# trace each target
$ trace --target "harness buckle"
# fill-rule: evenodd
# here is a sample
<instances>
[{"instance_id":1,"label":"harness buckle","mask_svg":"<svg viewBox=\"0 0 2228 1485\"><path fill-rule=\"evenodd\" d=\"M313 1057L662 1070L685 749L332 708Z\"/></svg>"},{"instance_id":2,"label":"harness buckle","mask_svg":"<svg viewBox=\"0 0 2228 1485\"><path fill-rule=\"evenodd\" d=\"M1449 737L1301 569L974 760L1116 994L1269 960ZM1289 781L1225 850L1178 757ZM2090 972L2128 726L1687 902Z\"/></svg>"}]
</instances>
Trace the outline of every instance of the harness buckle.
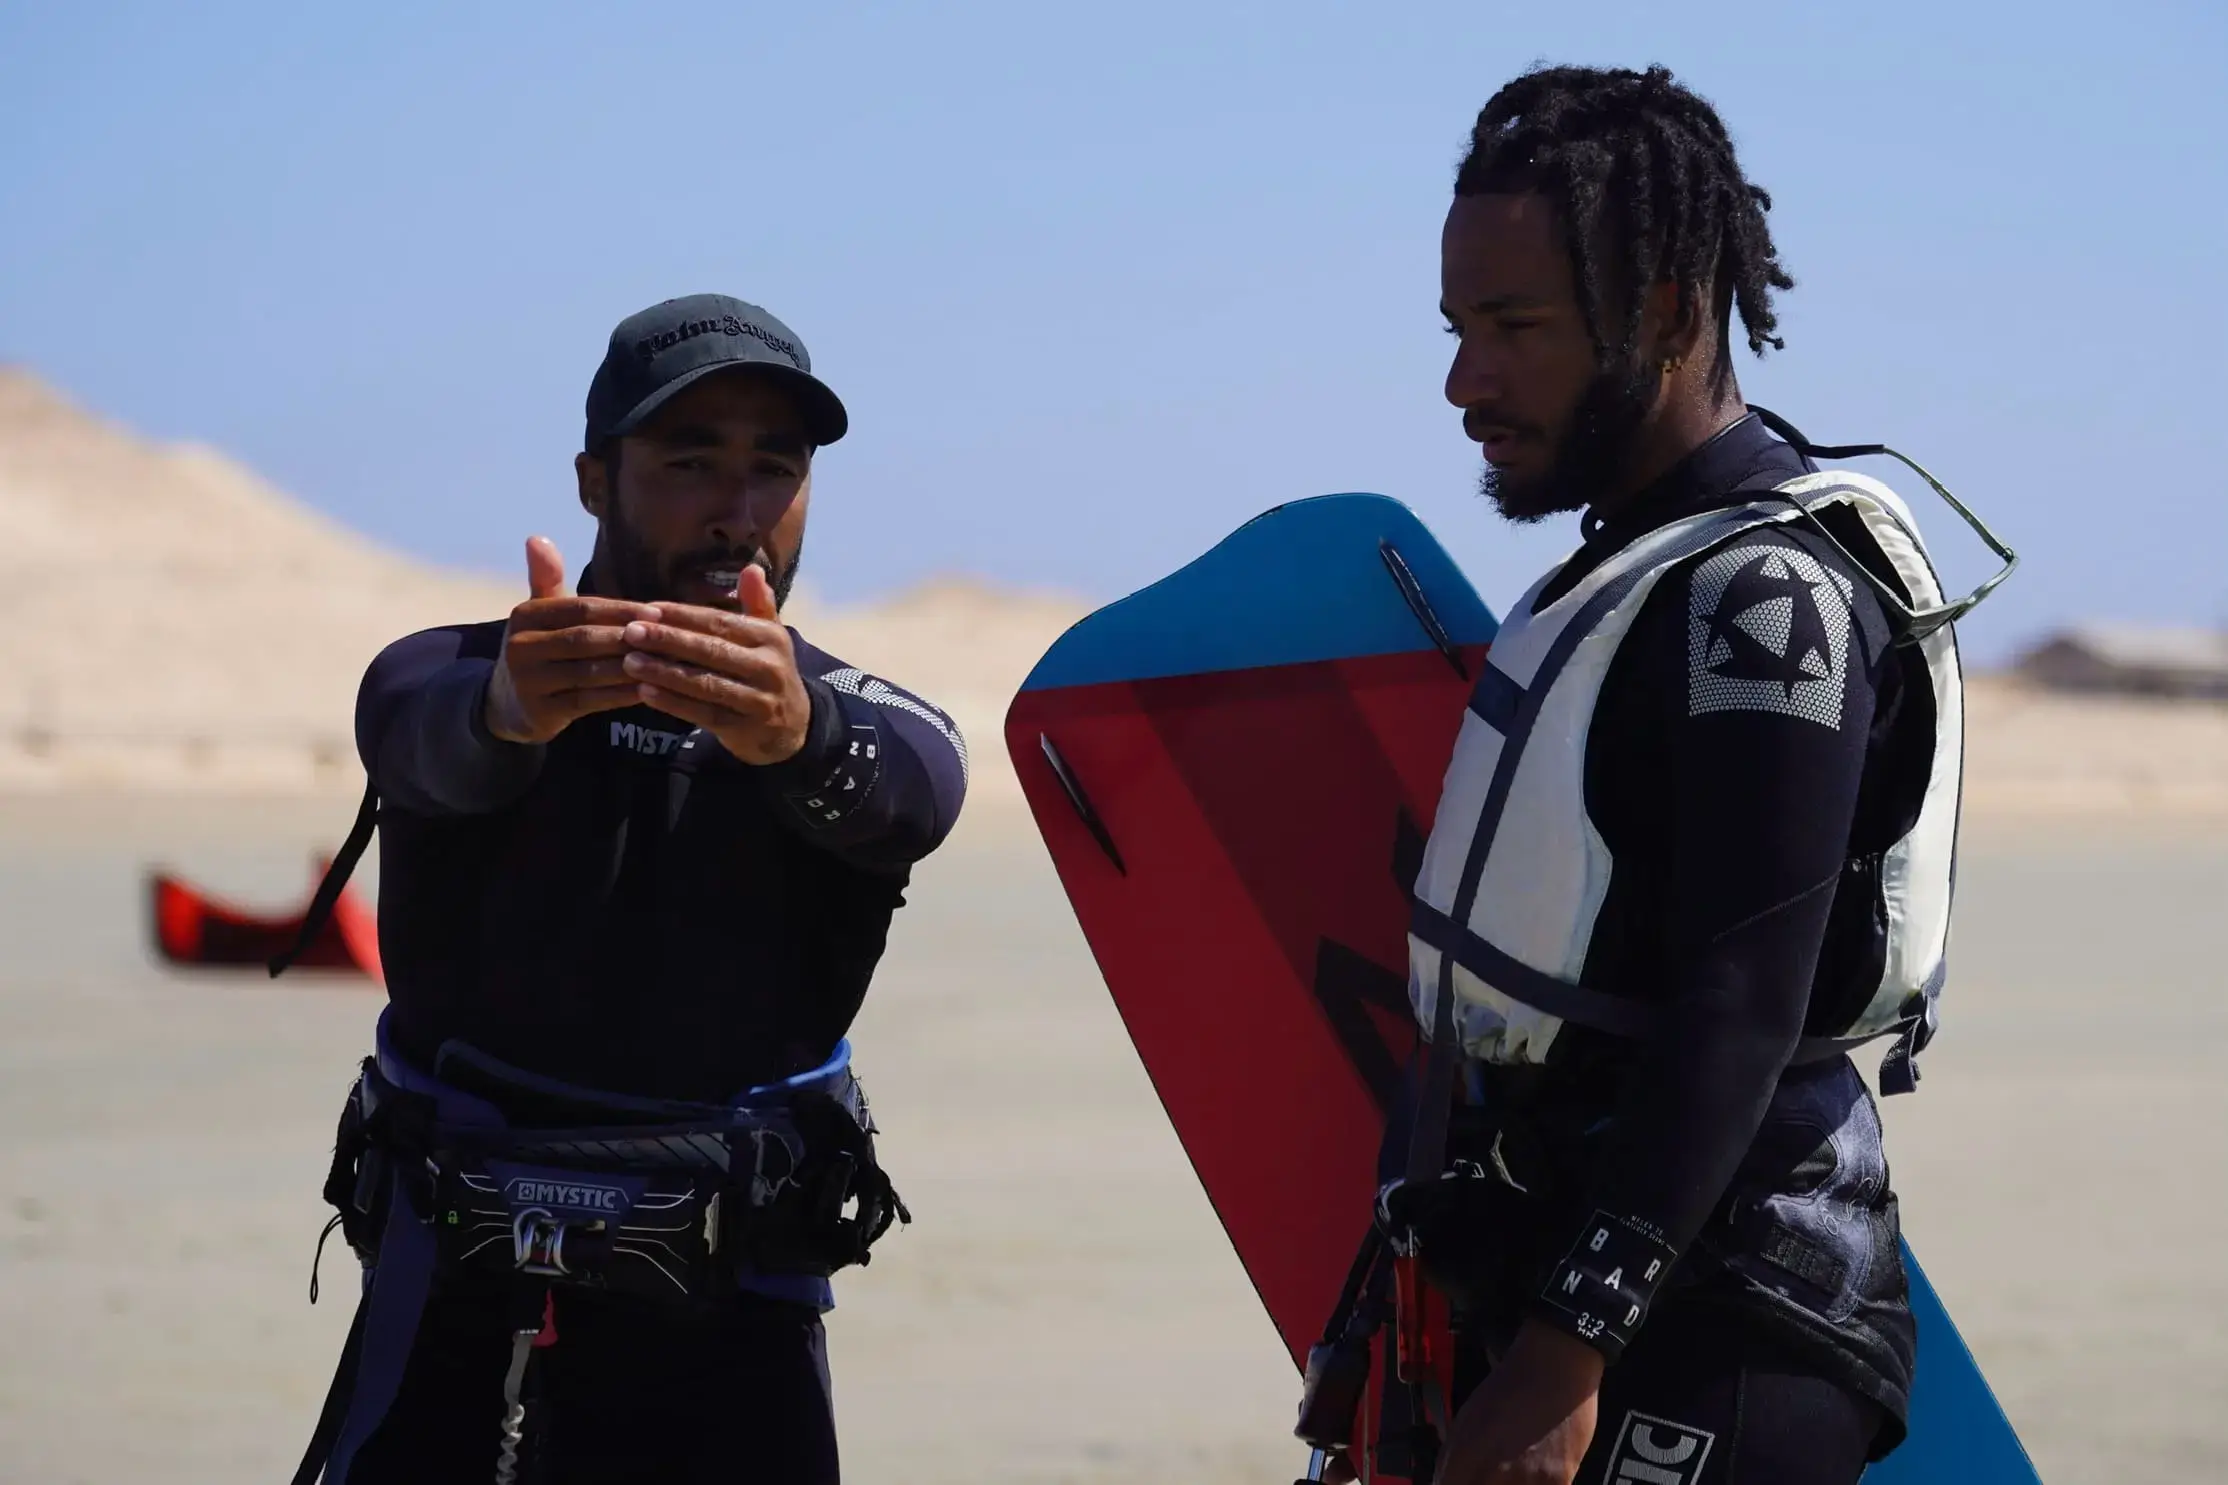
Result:
<instances>
[{"instance_id":1,"label":"harness buckle","mask_svg":"<svg viewBox=\"0 0 2228 1485\"><path fill-rule=\"evenodd\" d=\"M514 1264L519 1272L554 1277L570 1277L570 1271L564 1261L563 1246L568 1224L545 1208L534 1207L523 1210L514 1219L512 1225Z\"/></svg>"},{"instance_id":2,"label":"harness buckle","mask_svg":"<svg viewBox=\"0 0 2228 1485\"><path fill-rule=\"evenodd\" d=\"M761 1125L749 1131L753 1147L753 1162L749 1188L751 1207L758 1208L771 1207L786 1187L794 1186L799 1159L798 1152L778 1133ZM774 1160L769 1162L769 1151L777 1152Z\"/></svg>"},{"instance_id":3,"label":"harness buckle","mask_svg":"<svg viewBox=\"0 0 2228 1485\"><path fill-rule=\"evenodd\" d=\"M1489 1153L1494 1172L1505 1185L1521 1194L1530 1194L1530 1187L1516 1177L1510 1169L1504 1155L1504 1144L1505 1130L1496 1129ZM1482 1176L1483 1171L1477 1173Z\"/></svg>"}]
</instances>

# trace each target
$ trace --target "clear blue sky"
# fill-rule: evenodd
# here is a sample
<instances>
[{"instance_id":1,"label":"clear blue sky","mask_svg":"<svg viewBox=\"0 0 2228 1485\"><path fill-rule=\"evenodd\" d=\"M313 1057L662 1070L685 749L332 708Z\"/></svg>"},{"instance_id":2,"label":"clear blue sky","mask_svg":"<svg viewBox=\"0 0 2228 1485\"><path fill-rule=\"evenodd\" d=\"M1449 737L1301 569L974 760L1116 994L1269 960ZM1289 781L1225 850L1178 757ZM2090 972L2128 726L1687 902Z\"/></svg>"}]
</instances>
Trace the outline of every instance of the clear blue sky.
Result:
<instances>
[{"instance_id":1,"label":"clear blue sky","mask_svg":"<svg viewBox=\"0 0 2228 1485\"><path fill-rule=\"evenodd\" d=\"M617 318L671 294L718 289L767 304L798 330L853 411L855 433L821 462L807 570L822 590L851 599L951 568L1108 598L1158 577L1269 503L1333 489L1376 489L1414 504L1500 606L1570 541L1568 529L1512 534L1471 494L1477 458L1439 394L1447 349L1436 312L1436 232L1467 123L1495 86L1535 59L1670 65L1727 114L1800 286L1783 304L1788 351L1743 373L1748 392L1825 440L1888 440L1928 463L2020 547L2028 566L1967 630L1988 657L2069 616L2228 622L2228 9L2212 0L2134 0L2108 7L1958 3L1835 5L1488 4L758 4L0 5L0 352L140 430L215 442L348 523L432 559L508 571L533 530L587 555L569 472L587 379ZM1929 526L1967 580L1982 563L1938 507Z\"/></svg>"}]
</instances>

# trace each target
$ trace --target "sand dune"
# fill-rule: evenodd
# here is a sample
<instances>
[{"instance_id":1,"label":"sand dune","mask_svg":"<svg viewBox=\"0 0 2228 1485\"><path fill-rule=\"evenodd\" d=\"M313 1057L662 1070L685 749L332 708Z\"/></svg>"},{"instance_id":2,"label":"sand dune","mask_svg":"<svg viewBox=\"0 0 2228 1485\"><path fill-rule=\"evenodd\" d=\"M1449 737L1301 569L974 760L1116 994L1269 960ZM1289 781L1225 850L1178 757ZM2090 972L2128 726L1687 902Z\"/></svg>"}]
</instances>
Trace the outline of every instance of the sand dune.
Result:
<instances>
[{"instance_id":1,"label":"sand dune","mask_svg":"<svg viewBox=\"0 0 2228 1485\"><path fill-rule=\"evenodd\" d=\"M2079 697L2054 693L2001 676L1976 677L1968 689L1968 814L1984 820L2046 820L2072 818L2158 823L2208 823L2215 829L2228 820L2228 706L2208 702Z\"/></svg>"},{"instance_id":2,"label":"sand dune","mask_svg":"<svg viewBox=\"0 0 2228 1485\"><path fill-rule=\"evenodd\" d=\"M25 371L0 368L0 520L12 539L0 547L0 792L349 792L361 785L348 732L355 688L364 666L385 642L422 626L501 615L518 597L512 581L442 570L366 541L208 448L155 446L72 405ZM1983 677L1972 694L1970 811L1979 817L2228 819L2228 706L2070 699ZM958 717L977 760L969 830L1012 822L1018 800L998 735L1005 706L1032 663L1088 604L952 578L867 607L831 608L800 590L790 617L823 647L938 701ZM98 606L74 601L88 591L110 596Z\"/></svg>"},{"instance_id":3,"label":"sand dune","mask_svg":"<svg viewBox=\"0 0 2228 1485\"><path fill-rule=\"evenodd\" d=\"M494 586L430 569L331 523L211 450L152 446L67 404L25 374L0 374L0 518L12 537L0 551L0 787L298 788L347 783L355 768L348 730L356 680L380 644L411 628L502 609Z\"/></svg>"},{"instance_id":4,"label":"sand dune","mask_svg":"<svg viewBox=\"0 0 2228 1485\"><path fill-rule=\"evenodd\" d=\"M72 405L24 371L0 369L0 522L12 536L0 549L0 791L70 791L93 788L223 793L351 790L361 785L349 732L355 690L365 665L387 641L424 626L502 616L519 596L514 582L431 567L343 529L211 449L153 445ZM998 718L1029 665L1086 605L955 581L933 584L869 610L832 610L801 590L791 605L798 626L847 659L928 693L957 714L979 757L995 749ZM106 595L99 606L76 601L88 591ZM978 771L1003 780L1002 766Z\"/></svg>"}]
</instances>

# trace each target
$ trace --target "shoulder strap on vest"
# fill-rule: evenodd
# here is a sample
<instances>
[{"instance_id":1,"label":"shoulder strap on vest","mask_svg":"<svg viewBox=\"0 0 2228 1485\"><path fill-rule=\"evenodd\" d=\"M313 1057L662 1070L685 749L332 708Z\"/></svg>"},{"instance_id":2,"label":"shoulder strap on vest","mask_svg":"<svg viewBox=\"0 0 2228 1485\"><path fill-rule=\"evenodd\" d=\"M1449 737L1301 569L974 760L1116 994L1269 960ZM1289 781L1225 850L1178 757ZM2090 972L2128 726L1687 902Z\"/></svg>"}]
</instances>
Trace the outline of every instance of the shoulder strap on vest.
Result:
<instances>
[{"instance_id":1,"label":"shoulder strap on vest","mask_svg":"<svg viewBox=\"0 0 2228 1485\"><path fill-rule=\"evenodd\" d=\"M1803 511L1801 515L1879 590L1883 599L1904 623L1903 643L1917 644L1978 606L2015 571L2019 560L2015 552L1999 540L1980 518L1916 461L1883 444L1825 446L1812 443L1782 417L1752 403L1749 409L1774 433L1799 452L1814 459L1832 460L1874 456L1892 457L1919 475L1973 530L2002 563L1999 570L1962 598L1916 608L1909 606L1839 542L1801 503L1782 496Z\"/></svg>"}]
</instances>

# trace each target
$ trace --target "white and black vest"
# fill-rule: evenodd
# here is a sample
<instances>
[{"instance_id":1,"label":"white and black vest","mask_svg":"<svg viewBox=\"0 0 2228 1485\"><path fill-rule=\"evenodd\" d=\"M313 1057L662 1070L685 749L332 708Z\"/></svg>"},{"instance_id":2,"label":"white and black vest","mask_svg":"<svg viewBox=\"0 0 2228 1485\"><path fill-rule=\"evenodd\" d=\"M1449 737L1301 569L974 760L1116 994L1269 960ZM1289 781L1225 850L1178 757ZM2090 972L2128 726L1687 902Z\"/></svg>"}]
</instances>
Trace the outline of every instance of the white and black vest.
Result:
<instances>
[{"instance_id":1,"label":"white and black vest","mask_svg":"<svg viewBox=\"0 0 2228 1485\"><path fill-rule=\"evenodd\" d=\"M1520 599L1497 635L1461 726L1416 887L1410 938L1412 1006L1423 1028L1433 1028L1442 994L1451 995L1457 1041L1467 1055L1492 1063L1543 1063L1566 1022L1624 1036L1648 1035L1656 1011L1640 1000L1587 987L1580 979L1615 862L1588 813L1584 785L1589 729L1610 664L1658 582L1682 563L1694 562L1698 595L1725 584L1753 554L1722 551L1745 533L1807 520L1805 515L1841 505L1860 519L1835 523L1869 539L1850 554L1873 573L1893 573L1916 608L1940 604L1941 586L1906 506L1889 488L1865 476L1828 470L1789 481L1751 503L1689 516L1637 539L1537 613L1531 610L1553 573ZM1953 635L1946 624L1917 641L1935 705L1931 772L1913 824L1887 851L1877 880L1887 937L1884 971L1867 1004L1846 1024L1805 1039L1797 1060L1830 1056L1880 1036L1900 1036L1882 1075L1883 1091L1899 1091L1916 1079L1909 1060L1932 1033L1944 974L1959 806L1963 738L1962 679ZM1845 652L1815 682L1743 681L1694 667L1692 708L1764 704L1739 688L1762 687L1775 707L1842 707ZM1797 548L1773 549L1805 582L1850 582ZM1713 643L1705 624L1695 623L1690 644Z\"/></svg>"}]
</instances>

